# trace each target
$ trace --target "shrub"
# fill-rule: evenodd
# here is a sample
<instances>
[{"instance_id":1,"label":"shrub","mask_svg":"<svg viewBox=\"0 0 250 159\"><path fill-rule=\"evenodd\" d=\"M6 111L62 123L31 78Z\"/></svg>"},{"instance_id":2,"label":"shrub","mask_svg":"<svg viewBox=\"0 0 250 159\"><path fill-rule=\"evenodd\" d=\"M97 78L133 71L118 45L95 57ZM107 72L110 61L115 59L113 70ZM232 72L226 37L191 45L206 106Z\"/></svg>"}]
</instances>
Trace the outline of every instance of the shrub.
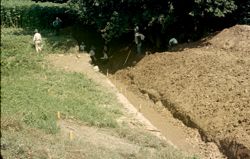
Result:
<instances>
[{"instance_id":1,"label":"shrub","mask_svg":"<svg viewBox=\"0 0 250 159\"><path fill-rule=\"evenodd\" d=\"M4 0L1 4L1 25L5 27L21 27L42 28L48 28L52 27L52 23L56 16L62 17L64 21L63 25L71 24L74 20L74 15L73 17L74 12L68 8L66 4L61 4L48 2L44 3L37 3L27 0L20 1L14 0Z\"/></svg>"}]
</instances>

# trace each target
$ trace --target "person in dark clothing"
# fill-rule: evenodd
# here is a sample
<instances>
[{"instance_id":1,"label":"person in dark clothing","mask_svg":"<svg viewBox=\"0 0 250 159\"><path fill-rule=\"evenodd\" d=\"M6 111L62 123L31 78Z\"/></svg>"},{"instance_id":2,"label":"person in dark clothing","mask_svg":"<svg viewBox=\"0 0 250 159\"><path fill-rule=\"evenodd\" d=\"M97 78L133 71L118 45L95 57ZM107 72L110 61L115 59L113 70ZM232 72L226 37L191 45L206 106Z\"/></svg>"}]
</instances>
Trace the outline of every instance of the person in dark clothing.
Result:
<instances>
[{"instance_id":1,"label":"person in dark clothing","mask_svg":"<svg viewBox=\"0 0 250 159\"><path fill-rule=\"evenodd\" d=\"M97 60L95 56L95 50L96 50L94 46L91 46L90 52L89 52L91 60L91 62L93 65L96 61Z\"/></svg>"},{"instance_id":2,"label":"person in dark clothing","mask_svg":"<svg viewBox=\"0 0 250 159\"><path fill-rule=\"evenodd\" d=\"M61 27L62 23L62 21L59 17L55 17L57 18L53 21L53 26L55 30L55 34L58 35L59 35L59 31Z\"/></svg>"}]
</instances>

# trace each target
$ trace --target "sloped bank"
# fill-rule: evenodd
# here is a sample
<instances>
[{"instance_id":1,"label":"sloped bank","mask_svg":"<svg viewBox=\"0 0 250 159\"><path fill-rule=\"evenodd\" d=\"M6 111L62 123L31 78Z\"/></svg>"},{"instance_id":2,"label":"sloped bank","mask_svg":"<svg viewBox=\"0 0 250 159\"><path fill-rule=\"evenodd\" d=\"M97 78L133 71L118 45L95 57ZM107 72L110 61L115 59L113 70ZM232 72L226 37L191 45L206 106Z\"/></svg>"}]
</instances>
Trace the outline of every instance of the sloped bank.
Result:
<instances>
[{"instance_id":1,"label":"sloped bank","mask_svg":"<svg viewBox=\"0 0 250 159\"><path fill-rule=\"evenodd\" d=\"M160 101L172 112L174 116L182 120L186 125L198 128L205 140L210 141L214 141L229 158L250 158L250 89L250 39L250 27L245 25L242 26L238 25L221 32L211 39L206 41L204 46L198 46L195 48L186 48L182 51L172 52L158 53L144 57L135 67L121 70L116 73L116 78L122 81L133 89L137 89L142 94L147 94L155 103Z\"/></svg>"}]
</instances>

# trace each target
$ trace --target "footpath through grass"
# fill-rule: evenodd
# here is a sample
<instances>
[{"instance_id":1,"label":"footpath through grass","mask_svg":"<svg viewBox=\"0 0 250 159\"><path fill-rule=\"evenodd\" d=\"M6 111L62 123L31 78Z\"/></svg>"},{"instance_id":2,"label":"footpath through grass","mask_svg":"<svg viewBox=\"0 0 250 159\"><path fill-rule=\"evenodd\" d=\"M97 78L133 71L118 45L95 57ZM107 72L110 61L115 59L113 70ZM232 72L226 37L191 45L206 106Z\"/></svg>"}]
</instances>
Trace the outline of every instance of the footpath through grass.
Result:
<instances>
[{"instance_id":1,"label":"footpath through grass","mask_svg":"<svg viewBox=\"0 0 250 159\"><path fill-rule=\"evenodd\" d=\"M43 61L43 56L49 52L43 52L43 54L36 54L31 44L27 43L33 37L30 35L16 35L23 30L13 29L4 29L2 31L2 74L1 93L2 99L1 103L2 109L2 114L3 122L14 116L17 121L24 123L30 126L43 129L51 134L57 132L56 115L58 111L68 116L73 116L89 124L101 127L105 126L112 127L116 126L115 118L120 114L118 110L118 105L115 101L113 96L105 92L99 87L92 82L86 79L82 74L74 73L67 73L49 69ZM107 104L113 105L108 107L103 106Z\"/></svg>"},{"instance_id":2,"label":"footpath through grass","mask_svg":"<svg viewBox=\"0 0 250 159\"><path fill-rule=\"evenodd\" d=\"M51 69L45 61L44 58L48 53L63 52L70 49L64 47L73 45L71 37L65 35L63 36L55 37L48 32L44 31L45 35L44 40L46 44L42 54L37 54L31 44L33 33L32 31L14 28L2 28L1 33L1 154L6 158L106 158L184 158L182 154L171 147L159 139L141 130L135 130L125 126L120 126L117 122L117 118L121 116L120 104L116 101L115 96L93 82L85 78L83 74L75 73L70 73ZM71 142L61 137L59 131L56 115L58 111L64 116L70 117L77 121L81 121L84 125L93 126L98 129L103 128L107 129L115 136L123 140L140 148L137 152L130 154L131 152L123 153L98 146L98 140L97 145L84 140ZM112 148L112 140L110 144Z\"/></svg>"}]
</instances>

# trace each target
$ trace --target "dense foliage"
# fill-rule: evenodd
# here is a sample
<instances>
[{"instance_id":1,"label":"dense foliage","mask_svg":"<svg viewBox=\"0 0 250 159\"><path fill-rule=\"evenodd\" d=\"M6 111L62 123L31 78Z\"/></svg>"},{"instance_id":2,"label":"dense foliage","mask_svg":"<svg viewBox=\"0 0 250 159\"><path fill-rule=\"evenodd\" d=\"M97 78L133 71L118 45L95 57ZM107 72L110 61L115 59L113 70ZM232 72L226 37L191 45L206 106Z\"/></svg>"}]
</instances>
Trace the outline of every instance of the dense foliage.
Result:
<instances>
[{"instance_id":1,"label":"dense foliage","mask_svg":"<svg viewBox=\"0 0 250 159\"><path fill-rule=\"evenodd\" d=\"M69 0L33 0L31 1L40 2L49 2L60 3L64 3L68 1Z\"/></svg>"},{"instance_id":2,"label":"dense foliage","mask_svg":"<svg viewBox=\"0 0 250 159\"><path fill-rule=\"evenodd\" d=\"M161 46L162 36L168 38L174 36L183 41L197 38L212 29L220 29L241 21L244 17L244 16L240 19L236 16L248 11L246 9L240 10L243 2L245 6L249 6L248 2L237 0L188 0L184 1L176 0L70 0L71 7L76 9L83 24L89 24L93 25L101 32L104 39L108 41L112 39L120 36L125 33L132 31L135 26L138 25L143 33L144 31L151 42L156 41L157 46Z\"/></svg>"},{"instance_id":3,"label":"dense foliage","mask_svg":"<svg viewBox=\"0 0 250 159\"><path fill-rule=\"evenodd\" d=\"M86 25L90 26L99 32L102 36L104 40L108 42L121 36L128 33L133 33L134 27L138 25L142 33L146 35L146 40L158 48L166 46L168 40L173 37L177 38L179 42L185 42L189 40L196 40L208 33L231 26L237 23L249 23L249 15L250 1L236 0L188 0L184 1L176 0L106 0L71 0L66 3L61 3L67 0L47 0L43 3L30 0L17 1L15 0L3 0L1 3L1 25L4 26L33 27L38 27L47 28L51 27L52 22L57 15L63 19L63 25L76 25L79 27Z\"/></svg>"},{"instance_id":4,"label":"dense foliage","mask_svg":"<svg viewBox=\"0 0 250 159\"><path fill-rule=\"evenodd\" d=\"M1 26L10 27L22 27L43 28L48 28L52 27L52 23L56 16L62 17L63 16L65 20L63 25L71 24L73 20L74 16L73 15L74 13L68 8L66 4L60 4L47 2L45 3L36 3L29 0L15 1L17 0L3 0L1 3Z\"/></svg>"}]
</instances>

